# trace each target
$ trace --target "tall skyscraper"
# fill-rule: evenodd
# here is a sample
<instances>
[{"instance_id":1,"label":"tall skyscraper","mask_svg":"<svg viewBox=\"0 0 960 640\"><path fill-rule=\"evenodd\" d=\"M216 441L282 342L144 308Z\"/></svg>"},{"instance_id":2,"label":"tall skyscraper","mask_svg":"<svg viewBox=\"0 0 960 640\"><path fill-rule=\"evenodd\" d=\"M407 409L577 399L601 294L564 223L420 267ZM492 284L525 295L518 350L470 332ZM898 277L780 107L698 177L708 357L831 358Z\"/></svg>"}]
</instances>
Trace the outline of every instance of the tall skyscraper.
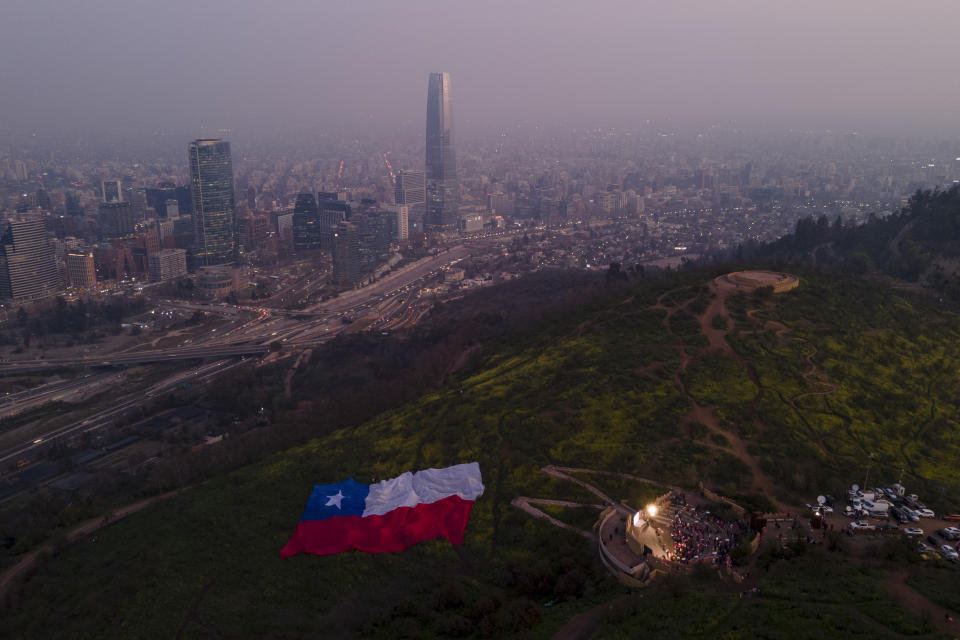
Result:
<instances>
[{"instance_id":1,"label":"tall skyscraper","mask_svg":"<svg viewBox=\"0 0 960 640\"><path fill-rule=\"evenodd\" d=\"M232 162L229 142L218 139L198 139L190 143L188 151L191 179L194 231L194 262L201 267L228 263L233 260L235 244L234 233L234 191Z\"/></svg>"},{"instance_id":2,"label":"tall skyscraper","mask_svg":"<svg viewBox=\"0 0 960 640\"><path fill-rule=\"evenodd\" d=\"M406 205L411 207L411 208L425 203L425 179L423 171L409 170L401 170L397 172L395 186L395 203L398 205Z\"/></svg>"},{"instance_id":3,"label":"tall skyscraper","mask_svg":"<svg viewBox=\"0 0 960 640\"><path fill-rule=\"evenodd\" d=\"M312 193L300 193L297 197L294 208L293 217L293 226L294 248L298 251L317 249L321 248L321 227L316 199Z\"/></svg>"},{"instance_id":4,"label":"tall skyscraper","mask_svg":"<svg viewBox=\"0 0 960 640\"><path fill-rule=\"evenodd\" d=\"M37 219L11 220L0 238L0 298L16 300L25 300L43 297L58 292L62 285L55 258L43 220Z\"/></svg>"},{"instance_id":5,"label":"tall skyscraper","mask_svg":"<svg viewBox=\"0 0 960 640\"><path fill-rule=\"evenodd\" d=\"M427 231L440 232L450 232L457 230L458 220L458 186L453 133L452 102L450 96L450 73L438 72L429 74L426 126L426 198L425 227Z\"/></svg>"}]
</instances>

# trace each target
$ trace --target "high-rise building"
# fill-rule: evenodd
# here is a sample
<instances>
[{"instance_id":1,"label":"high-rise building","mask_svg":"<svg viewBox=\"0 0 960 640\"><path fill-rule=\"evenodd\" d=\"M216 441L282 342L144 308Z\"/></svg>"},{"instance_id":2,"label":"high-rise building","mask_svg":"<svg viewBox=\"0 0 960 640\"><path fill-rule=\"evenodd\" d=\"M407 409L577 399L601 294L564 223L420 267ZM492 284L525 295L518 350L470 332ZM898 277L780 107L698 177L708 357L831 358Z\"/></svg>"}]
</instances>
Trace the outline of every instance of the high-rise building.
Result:
<instances>
[{"instance_id":1,"label":"high-rise building","mask_svg":"<svg viewBox=\"0 0 960 640\"><path fill-rule=\"evenodd\" d=\"M71 285L79 288L90 289L96 286L96 273L94 255L92 251L68 252L65 259L68 278Z\"/></svg>"},{"instance_id":2,"label":"high-rise building","mask_svg":"<svg viewBox=\"0 0 960 640\"><path fill-rule=\"evenodd\" d=\"M330 200L320 200L318 204L320 225L320 230L321 248L332 253L334 245L335 228L341 222L351 220L351 207L346 202Z\"/></svg>"},{"instance_id":3,"label":"high-rise building","mask_svg":"<svg viewBox=\"0 0 960 640\"><path fill-rule=\"evenodd\" d=\"M186 262L186 251L182 249L164 249L148 255L149 273L151 281L158 282L186 275L187 271Z\"/></svg>"},{"instance_id":4,"label":"high-rise building","mask_svg":"<svg viewBox=\"0 0 960 640\"><path fill-rule=\"evenodd\" d=\"M335 284L345 286L354 286L360 283L362 274L360 244L360 228L351 221L342 221L336 225L333 234L333 268L332 279Z\"/></svg>"},{"instance_id":5,"label":"high-rise building","mask_svg":"<svg viewBox=\"0 0 960 640\"><path fill-rule=\"evenodd\" d=\"M205 266L229 263L234 259L235 240L234 235L234 192L232 162L229 142L218 139L197 139L189 144L188 152L191 178L191 191L193 203L194 243L193 258L197 265Z\"/></svg>"},{"instance_id":6,"label":"high-rise building","mask_svg":"<svg viewBox=\"0 0 960 640\"><path fill-rule=\"evenodd\" d=\"M409 239L409 206L397 204L396 207L396 238L399 242L403 242Z\"/></svg>"},{"instance_id":7,"label":"high-rise building","mask_svg":"<svg viewBox=\"0 0 960 640\"><path fill-rule=\"evenodd\" d=\"M0 299L25 300L39 298L56 293L61 287L61 278L56 266L55 258L43 220L37 219L11 220L0 238Z\"/></svg>"},{"instance_id":8,"label":"high-rise building","mask_svg":"<svg viewBox=\"0 0 960 640\"><path fill-rule=\"evenodd\" d=\"M36 204L37 208L47 211L51 211L51 200L48 192L41 186L36 193Z\"/></svg>"},{"instance_id":9,"label":"high-rise building","mask_svg":"<svg viewBox=\"0 0 960 640\"><path fill-rule=\"evenodd\" d=\"M128 202L105 202L100 204L98 218L102 237L106 239L125 237L134 233L136 222L133 206Z\"/></svg>"},{"instance_id":10,"label":"high-rise building","mask_svg":"<svg viewBox=\"0 0 960 640\"><path fill-rule=\"evenodd\" d=\"M294 250L294 236L293 225L294 213L281 214L276 216L276 222L277 234L279 241L279 250L284 253L288 253Z\"/></svg>"},{"instance_id":11,"label":"high-rise building","mask_svg":"<svg viewBox=\"0 0 960 640\"><path fill-rule=\"evenodd\" d=\"M423 171L409 170L401 170L396 173L395 192L395 203L398 205L406 205L410 207L414 207L425 204L425 175Z\"/></svg>"},{"instance_id":12,"label":"high-rise building","mask_svg":"<svg viewBox=\"0 0 960 640\"><path fill-rule=\"evenodd\" d=\"M312 193L299 193L296 199L293 215L293 229L294 247L296 251L303 251L321 248L321 239L322 231L319 216L319 212L316 200Z\"/></svg>"},{"instance_id":13,"label":"high-rise building","mask_svg":"<svg viewBox=\"0 0 960 640\"><path fill-rule=\"evenodd\" d=\"M102 188L103 202L107 203L118 202L122 202L123 189L121 180L108 180L102 182Z\"/></svg>"},{"instance_id":14,"label":"high-rise building","mask_svg":"<svg viewBox=\"0 0 960 640\"><path fill-rule=\"evenodd\" d=\"M426 154L425 173L426 207L424 223L427 231L440 232L451 232L456 230L459 220L458 211L459 189L456 170L455 150L453 136L452 102L450 96L450 74L446 72L438 72L429 74L426 126Z\"/></svg>"}]
</instances>

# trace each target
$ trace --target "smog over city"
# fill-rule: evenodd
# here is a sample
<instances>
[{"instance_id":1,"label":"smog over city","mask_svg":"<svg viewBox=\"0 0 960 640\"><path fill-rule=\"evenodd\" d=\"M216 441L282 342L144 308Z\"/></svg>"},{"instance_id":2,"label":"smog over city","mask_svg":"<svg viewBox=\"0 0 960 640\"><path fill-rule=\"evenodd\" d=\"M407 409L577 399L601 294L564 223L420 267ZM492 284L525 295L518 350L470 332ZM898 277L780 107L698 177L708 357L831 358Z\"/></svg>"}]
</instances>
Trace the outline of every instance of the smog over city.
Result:
<instances>
[{"instance_id":1,"label":"smog over city","mask_svg":"<svg viewBox=\"0 0 960 640\"><path fill-rule=\"evenodd\" d=\"M0 17L0 638L844 638L960 638L960 88L956 56L960 4L948 0L674 1L231 1L7 0Z\"/></svg>"},{"instance_id":2,"label":"smog over city","mask_svg":"<svg viewBox=\"0 0 960 640\"><path fill-rule=\"evenodd\" d=\"M67 9L59 2L14 0L6 7L0 69L6 87L0 100L4 130L68 131L77 133L236 130L284 134L349 126L421 127L423 79L427 70L443 68L457 77L458 126L487 130L522 125L635 128L647 120L694 126L735 122L739 128L853 128L879 133L957 134L960 85L950 80L955 73L955 25L960 18L960 5L944 0L923 0L906 4L889 0L859 0L774 3L756 0L721 2L549 2L283 2L273 3L225 1L148 3L95 0Z\"/></svg>"}]
</instances>

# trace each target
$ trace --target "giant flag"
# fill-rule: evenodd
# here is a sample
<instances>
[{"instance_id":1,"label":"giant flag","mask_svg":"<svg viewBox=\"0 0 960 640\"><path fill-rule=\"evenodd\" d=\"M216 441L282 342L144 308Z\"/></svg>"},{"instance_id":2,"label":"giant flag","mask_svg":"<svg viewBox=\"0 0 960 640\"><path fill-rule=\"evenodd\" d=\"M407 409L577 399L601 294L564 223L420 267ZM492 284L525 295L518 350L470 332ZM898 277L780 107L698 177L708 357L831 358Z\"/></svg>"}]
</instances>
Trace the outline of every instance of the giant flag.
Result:
<instances>
[{"instance_id":1,"label":"giant flag","mask_svg":"<svg viewBox=\"0 0 960 640\"><path fill-rule=\"evenodd\" d=\"M332 554L352 549L373 553L401 551L420 541L442 537L454 544L461 544L472 504L484 491L478 462L473 462L440 469L428 469L404 474L372 485L362 484L351 478L338 483L315 486L295 533L279 553L286 559L301 552L320 555Z\"/></svg>"}]
</instances>

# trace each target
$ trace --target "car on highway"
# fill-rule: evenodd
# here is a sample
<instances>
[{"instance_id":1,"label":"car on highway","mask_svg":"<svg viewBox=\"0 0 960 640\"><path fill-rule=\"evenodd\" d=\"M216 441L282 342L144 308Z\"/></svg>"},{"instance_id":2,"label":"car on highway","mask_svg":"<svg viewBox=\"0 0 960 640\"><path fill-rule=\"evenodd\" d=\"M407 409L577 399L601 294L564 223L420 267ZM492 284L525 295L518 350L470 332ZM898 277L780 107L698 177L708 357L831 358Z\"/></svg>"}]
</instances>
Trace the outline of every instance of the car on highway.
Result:
<instances>
[{"instance_id":1,"label":"car on highway","mask_svg":"<svg viewBox=\"0 0 960 640\"><path fill-rule=\"evenodd\" d=\"M923 529L915 527L907 527L903 529L903 533L908 536L921 536L924 534Z\"/></svg>"}]
</instances>

